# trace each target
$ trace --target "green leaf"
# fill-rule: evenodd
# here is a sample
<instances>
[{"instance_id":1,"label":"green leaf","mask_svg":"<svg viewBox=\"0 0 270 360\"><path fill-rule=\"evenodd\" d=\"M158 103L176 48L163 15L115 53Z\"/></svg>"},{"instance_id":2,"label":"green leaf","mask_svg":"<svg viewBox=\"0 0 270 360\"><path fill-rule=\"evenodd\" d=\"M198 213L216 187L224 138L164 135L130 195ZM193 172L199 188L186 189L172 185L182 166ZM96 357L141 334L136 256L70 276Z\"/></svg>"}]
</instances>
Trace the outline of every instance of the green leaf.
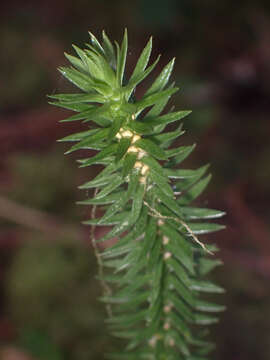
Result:
<instances>
[{"instance_id":1,"label":"green leaf","mask_svg":"<svg viewBox=\"0 0 270 360\"><path fill-rule=\"evenodd\" d=\"M137 133L142 135L147 134L151 134L153 131L154 127L146 123L141 122L139 121L133 120L128 123L128 128L133 131Z\"/></svg>"},{"instance_id":2,"label":"green leaf","mask_svg":"<svg viewBox=\"0 0 270 360\"><path fill-rule=\"evenodd\" d=\"M160 197L160 194L163 193L167 196L171 198L174 198L174 193L171 187L168 183L168 178L167 178L161 174L152 169L150 169L149 173L150 179L158 186L152 190L155 192L156 197Z\"/></svg>"},{"instance_id":3,"label":"green leaf","mask_svg":"<svg viewBox=\"0 0 270 360\"><path fill-rule=\"evenodd\" d=\"M175 213L177 218L183 217L182 216L181 207L178 205L174 198L172 198L168 196L163 192L162 193L161 189L157 189L155 192L156 196L174 213Z\"/></svg>"},{"instance_id":4,"label":"green leaf","mask_svg":"<svg viewBox=\"0 0 270 360\"><path fill-rule=\"evenodd\" d=\"M144 120L151 119L153 119L160 115L166 106L172 94L167 94L169 95L165 96L150 109L147 113ZM155 133L159 133L163 130L166 125L165 123L165 125L157 126L156 129ZM174 83L173 83L166 89L170 89L174 88Z\"/></svg>"},{"instance_id":5,"label":"green leaf","mask_svg":"<svg viewBox=\"0 0 270 360\"><path fill-rule=\"evenodd\" d=\"M93 130L88 130L76 133L57 140L59 142L72 142L79 141L83 139L88 136L92 135L99 131L99 129L91 129Z\"/></svg>"},{"instance_id":6,"label":"green leaf","mask_svg":"<svg viewBox=\"0 0 270 360\"><path fill-rule=\"evenodd\" d=\"M117 188L123 183L123 181L122 177L118 176L115 176L114 180L111 182L98 193L95 197L97 199L101 199L101 198L106 196L116 189Z\"/></svg>"},{"instance_id":7,"label":"green leaf","mask_svg":"<svg viewBox=\"0 0 270 360\"><path fill-rule=\"evenodd\" d=\"M138 175L136 176L134 175L130 181L129 184L128 189L127 191L123 193L123 195L116 200L107 210L105 214L104 214L102 218L102 222L105 221L106 221L117 212L124 210L124 205L127 203L131 196L133 196L138 184Z\"/></svg>"},{"instance_id":8,"label":"green leaf","mask_svg":"<svg viewBox=\"0 0 270 360\"><path fill-rule=\"evenodd\" d=\"M187 158L195 148L196 144L194 144L190 146L183 146L177 149L178 150L177 154L172 155L175 156L165 164L165 167L171 168L172 167L179 164ZM168 153L167 154L169 157ZM171 152L170 153L171 155Z\"/></svg>"},{"instance_id":9,"label":"green leaf","mask_svg":"<svg viewBox=\"0 0 270 360\"><path fill-rule=\"evenodd\" d=\"M168 82L174 66L175 58L173 58L164 68L161 72L160 74L146 93L146 95L150 95L160 91L166 86Z\"/></svg>"},{"instance_id":10,"label":"green leaf","mask_svg":"<svg viewBox=\"0 0 270 360\"><path fill-rule=\"evenodd\" d=\"M85 137L84 139L75 145L74 145L69 149L71 150L66 151L65 154L68 154L80 149L87 149L92 148L91 145L98 143L107 138L109 133L109 129L107 128L105 129L101 129L93 134Z\"/></svg>"},{"instance_id":11,"label":"green leaf","mask_svg":"<svg viewBox=\"0 0 270 360\"><path fill-rule=\"evenodd\" d=\"M170 251L182 264L190 273L191 274L195 275L191 247L181 235L171 227L165 224L161 226L161 230L163 234L167 236L169 240L167 245L166 243L166 250Z\"/></svg>"},{"instance_id":12,"label":"green leaf","mask_svg":"<svg viewBox=\"0 0 270 360\"><path fill-rule=\"evenodd\" d=\"M141 160L144 164L148 165L150 169L149 173L150 177L153 181L160 189L162 191L168 196L174 198L174 194L173 191L168 183L168 178L164 175L163 170L163 169L159 163L153 158L149 156L144 156Z\"/></svg>"},{"instance_id":13,"label":"green leaf","mask_svg":"<svg viewBox=\"0 0 270 360\"><path fill-rule=\"evenodd\" d=\"M218 318L216 317L211 316L202 314L195 314L194 318L195 316L194 322L195 324L204 325L209 325L214 324L218 322Z\"/></svg>"},{"instance_id":14,"label":"green leaf","mask_svg":"<svg viewBox=\"0 0 270 360\"><path fill-rule=\"evenodd\" d=\"M104 51L101 45L94 35L90 32L89 33L91 41L91 42L93 46L97 51L99 54L104 55Z\"/></svg>"},{"instance_id":15,"label":"green leaf","mask_svg":"<svg viewBox=\"0 0 270 360\"><path fill-rule=\"evenodd\" d=\"M49 98L55 99L65 103L67 104L82 103L95 102L99 103L103 103L105 102L105 98L102 96L98 94L93 93L91 94L82 94L78 93L80 94L62 94L50 95Z\"/></svg>"},{"instance_id":16,"label":"green leaf","mask_svg":"<svg viewBox=\"0 0 270 360\"><path fill-rule=\"evenodd\" d=\"M181 130L182 126L180 126L177 130L170 132L164 133L157 135L150 136L150 139L154 141L163 148L165 148L169 146L171 142L183 134L184 132Z\"/></svg>"},{"instance_id":17,"label":"green leaf","mask_svg":"<svg viewBox=\"0 0 270 360\"><path fill-rule=\"evenodd\" d=\"M219 218L225 215L225 212L222 211L205 208L201 208L191 207L183 206L185 207L181 207L181 211L184 216L188 219L192 220L201 219L210 219Z\"/></svg>"},{"instance_id":18,"label":"green leaf","mask_svg":"<svg viewBox=\"0 0 270 360\"><path fill-rule=\"evenodd\" d=\"M160 92L146 96L143 97L142 100L138 101L136 104L137 108L137 112L139 112L148 107L153 105L161 100L170 96L176 92L177 92L178 88L173 88L165 90L164 90ZM152 123L149 121L150 125L158 125L161 123L156 121L152 120ZM148 121L147 119L143 119L146 121Z\"/></svg>"},{"instance_id":19,"label":"green leaf","mask_svg":"<svg viewBox=\"0 0 270 360\"><path fill-rule=\"evenodd\" d=\"M136 154L132 153L127 153L124 158L123 166L122 171L122 176L125 177L130 173L133 168L135 163L137 159L137 158Z\"/></svg>"},{"instance_id":20,"label":"green leaf","mask_svg":"<svg viewBox=\"0 0 270 360\"><path fill-rule=\"evenodd\" d=\"M124 232L128 230L132 225L130 222L130 218L127 214L124 221L118 224L110 231L104 236L97 240L98 244L99 242L103 242L111 239L122 234Z\"/></svg>"},{"instance_id":21,"label":"green leaf","mask_svg":"<svg viewBox=\"0 0 270 360\"><path fill-rule=\"evenodd\" d=\"M157 117L153 119L148 118L150 119L145 118L144 120L148 122L147 123L154 126L159 125L167 125L173 122L178 121L189 115L192 112L190 111L176 111L178 112L173 112Z\"/></svg>"},{"instance_id":22,"label":"green leaf","mask_svg":"<svg viewBox=\"0 0 270 360\"><path fill-rule=\"evenodd\" d=\"M153 284L157 286L158 288L154 286L153 286L152 291L152 292L156 293L157 297L159 293L159 288L161 286L160 279L162 275L162 267L163 265L161 261L161 256L162 244L161 237L157 236L151 252L151 256L149 256L148 265L149 269L153 272Z\"/></svg>"},{"instance_id":23,"label":"green leaf","mask_svg":"<svg viewBox=\"0 0 270 360\"><path fill-rule=\"evenodd\" d=\"M121 128L123 123L125 119L121 116L119 116L114 118L111 126L110 131L108 135L108 138L111 139L118 133Z\"/></svg>"},{"instance_id":24,"label":"green leaf","mask_svg":"<svg viewBox=\"0 0 270 360\"><path fill-rule=\"evenodd\" d=\"M198 292L220 293L224 293L224 289L210 282L204 281L192 280L192 284L190 288L191 290L200 291Z\"/></svg>"},{"instance_id":25,"label":"green leaf","mask_svg":"<svg viewBox=\"0 0 270 360\"><path fill-rule=\"evenodd\" d=\"M115 215L110 217L109 219L105 220L104 221L102 217L96 218L81 222L85 225L90 225L105 226L103 225L109 226L119 224L123 224L123 223L128 216L130 214L127 212L123 212L120 214L115 214ZM112 266L112 264L108 262L107 261L106 266Z\"/></svg>"},{"instance_id":26,"label":"green leaf","mask_svg":"<svg viewBox=\"0 0 270 360\"><path fill-rule=\"evenodd\" d=\"M92 198L76 202L76 204L83 205L105 205L110 204L116 202L119 198L120 197L124 196L125 192L123 191L117 191L119 192L112 193L109 195L100 199Z\"/></svg>"},{"instance_id":27,"label":"green leaf","mask_svg":"<svg viewBox=\"0 0 270 360\"><path fill-rule=\"evenodd\" d=\"M144 150L152 156L157 159L162 160L167 160L167 157L165 152L160 147L150 140L142 138L137 141L133 144Z\"/></svg>"},{"instance_id":28,"label":"green leaf","mask_svg":"<svg viewBox=\"0 0 270 360\"><path fill-rule=\"evenodd\" d=\"M226 227L223 225L212 223L187 223L187 224L191 230L195 235L204 234L210 233L222 230Z\"/></svg>"},{"instance_id":29,"label":"green leaf","mask_svg":"<svg viewBox=\"0 0 270 360\"><path fill-rule=\"evenodd\" d=\"M209 175L201 180L193 186L187 191L182 195L181 195L179 199L177 200L178 204L185 205L189 204L191 202L199 196L204 190L207 186L211 179L211 175L209 173Z\"/></svg>"},{"instance_id":30,"label":"green leaf","mask_svg":"<svg viewBox=\"0 0 270 360\"><path fill-rule=\"evenodd\" d=\"M117 65L116 74L117 80L119 85L122 85L123 78L125 67L126 62L127 50L128 42L127 29L125 29L123 41L121 47L121 49L117 51ZM119 48L120 47L116 48L119 49Z\"/></svg>"},{"instance_id":31,"label":"green leaf","mask_svg":"<svg viewBox=\"0 0 270 360\"><path fill-rule=\"evenodd\" d=\"M186 324L182 319L182 318L178 316L179 315L174 312L170 312L168 316L172 324L180 333L185 339L187 341L191 336L191 332L189 328Z\"/></svg>"},{"instance_id":32,"label":"green leaf","mask_svg":"<svg viewBox=\"0 0 270 360\"><path fill-rule=\"evenodd\" d=\"M77 112L83 112L89 110L92 106L85 103L80 104L68 104L60 102L48 102L49 104L60 107L66 109L71 110Z\"/></svg>"},{"instance_id":33,"label":"green leaf","mask_svg":"<svg viewBox=\"0 0 270 360\"><path fill-rule=\"evenodd\" d=\"M145 185L139 183L137 190L132 203L131 216L131 220L134 224L136 222L140 214L143 203L143 201L145 190Z\"/></svg>"},{"instance_id":34,"label":"green leaf","mask_svg":"<svg viewBox=\"0 0 270 360\"><path fill-rule=\"evenodd\" d=\"M219 266L223 264L222 261L215 259L200 258L199 263L199 270L198 268L199 273L201 276L205 276L207 274L213 269L217 266Z\"/></svg>"},{"instance_id":35,"label":"green leaf","mask_svg":"<svg viewBox=\"0 0 270 360\"><path fill-rule=\"evenodd\" d=\"M126 153L128 149L131 144L131 138L126 138L124 137L120 140L116 154L116 162L117 162L123 158L123 157Z\"/></svg>"},{"instance_id":36,"label":"green leaf","mask_svg":"<svg viewBox=\"0 0 270 360\"><path fill-rule=\"evenodd\" d=\"M154 217L150 217L147 227L143 244L142 253L142 254L147 255L152 248L154 244L156 238L157 230L157 221Z\"/></svg>"},{"instance_id":37,"label":"green leaf","mask_svg":"<svg viewBox=\"0 0 270 360\"><path fill-rule=\"evenodd\" d=\"M142 157L141 161L145 164L149 166L150 170L160 174L161 176L165 177L163 168L162 167L159 163L159 162L154 159L153 157L149 156L145 155L147 156Z\"/></svg>"},{"instance_id":38,"label":"green leaf","mask_svg":"<svg viewBox=\"0 0 270 360\"><path fill-rule=\"evenodd\" d=\"M102 73L98 76L111 87L114 88L117 86L116 81L116 76L110 65L108 63L104 58L103 55L99 55L92 51L86 50L85 51L86 53L93 63L97 64L101 72Z\"/></svg>"},{"instance_id":39,"label":"green leaf","mask_svg":"<svg viewBox=\"0 0 270 360\"><path fill-rule=\"evenodd\" d=\"M131 76L129 81L132 82L134 78L135 78L142 73L143 73L148 63L152 49L152 38L151 36L147 44L143 50L138 60L134 70Z\"/></svg>"},{"instance_id":40,"label":"green leaf","mask_svg":"<svg viewBox=\"0 0 270 360\"><path fill-rule=\"evenodd\" d=\"M64 54L65 56L74 67L81 72L87 75L89 75L88 68L80 59L72 55L65 53Z\"/></svg>"},{"instance_id":41,"label":"green leaf","mask_svg":"<svg viewBox=\"0 0 270 360\"><path fill-rule=\"evenodd\" d=\"M91 80L90 76L86 75L75 69L64 67L60 67L59 70L63 76L67 78L69 81L82 90L86 92L91 92L93 89L93 80Z\"/></svg>"},{"instance_id":42,"label":"green leaf","mask_svg":"<svg viewBox=\"0 0 270 360\"><path fill-rule=\"evenodd\" d=\"M208 312L212 312L216 313L217 312L221 312L225 311L226 307L224 306L215 304L200 300L196 300L195 309L199 311Z\"/></svg>"},{"instance_id":43,"label":"green leaf","mask_svg":"<svg viewBox=\"0 0 270 360\"><path fill-rule=\"evenodd\" d=\"M188 288L191 286L191 282L185 268L180 264L178 260L173 257L172 257L167 260L166 259L166 263L171 272L174 272L178 279L179 280L180 280L185 287Z\"/></svg>"},{"instance_id":44,"label":"green leaf","mask_svg":"<svg viewBox=\"0 0 270 360\"><path fill-rule=\"evenodd\" d=\"M77 47L78 46L73 45L73 47L76 52L83 62L88 68L88 70L90 74L93 79L97 79L104 80L104 74L98 63L94 61L88 56L86 54L86 50L84 51Z\"/></svg>"},{"instance_id":45,"label":"green leaf","mask_svg":"<svg viewBox=\"0 0 270 360\"><path fill-rule=\"evenodd\" d=\"M144 320L147 314L147 312L146 310L142 310L142 311L137 312L134 314L125 315L119 316L121 315L111 317L105 321L110 324L120 324L118 325L125 328L127 327L134 326L134 324L143 320Z\"/></svg>"},{"instance_id":46,"label":"green leaf","mask_svg":"<svg viewBox=\"0 0 270 360\"><path fill-rule=\"evenodd\" d=\"M168 300L172 303L174 307L184 319L186 321L189 323L192 323L194 319L194 315L189 307L188 307L184 301L183 301L177 296L172 292L169 292L168 295Z\"/></svg>"},{"instance_id":47,"label":"green leaf","mask_svg":"<svg viewBox=\"0 0 270 360\"><path fill-rule=\"evenodd\" d=\"M94 179L83 184L78 187L80 189L85 189L96 188L94 187L100 188L107 184L111 183L112 180L115 179L116 175L114 174L108 174L110 175L105 174L103 177L95 178Z\"/></svg>"},{"instance_id":48,"label":"green leaf","mask_svg":"<svg viewBox=\"0 0 270 360\"><path fill-rule=\"evenodd\" d=\"M114 48L110 40L106 34L104 30L102 31L103 43L103 48L105 52L105 55L110 64L115 67L116 61L115 53Z\"/></svg>"},{"instance_id":49,"label":"green leaf","mask_svg":"<svg viewBox=\"0 0 270 360\"><path fill-rule=\"evenodd\" d=\"M186 288L174 275L169 275L168 278L168 286L170 286L175 289L180 297L181 298L190 306L193 308L195 303L194 295L191 291L191 290Z\"/></svg>"},{"instance_id":50,"label":"green leaf","mask_svg":"<svg viewBox=\"0 0 270 360\"><path fill-rule=\"evenodd\" d=\"M131 80L129 82L125 88L123 89L125 94L126 94L126 99L128 100L132 92L139 83L150 74L157 64L159 62L160 56L158 56L154 63L145 70L144 72L140 73L135 77Z\"/></svg>"},{"instance_id":51,"label":"green leaf","mask_svg":"<svg viewBox=\"0 0 270 360\"><path fill-rule=\"evenodd\" d=\"M101 160L113 154L117 151L117 145L119 144L111 144L94 156L90 158L81 165L80 166L80 167L84 167L92 165L92 164L97 163L97 161Z\"/></svg>"},{"instance_id":52,"label":"green leaf","mask_svg":"<svg viewBox=\"0 0 270 360\"><path fill-rule=\"evenodd\" d=\"M81 113L72 116L64 120L59 121L62 122L67 122L80 120L85 119L84 122L88 122L91 120L101 126L106 126L108 125L108 121L104 119L102 119L99 117L108 111L108 106L106 105L102 105L104 106L89 106L89 109Z\"/></svg>"},{"instance_id":53,"label":"green leaf","mask_svg":"<svg viewBox=\"0 0 270 360\"><path fill-rule=\"evenodd\" d=\"M195 170L179 169L166 169L168 168L164 169L164 173L170 178L177 179L183 179L195 177L197 176L198 172L200 172L200 169Z\"/></svg>"}]
</instances>

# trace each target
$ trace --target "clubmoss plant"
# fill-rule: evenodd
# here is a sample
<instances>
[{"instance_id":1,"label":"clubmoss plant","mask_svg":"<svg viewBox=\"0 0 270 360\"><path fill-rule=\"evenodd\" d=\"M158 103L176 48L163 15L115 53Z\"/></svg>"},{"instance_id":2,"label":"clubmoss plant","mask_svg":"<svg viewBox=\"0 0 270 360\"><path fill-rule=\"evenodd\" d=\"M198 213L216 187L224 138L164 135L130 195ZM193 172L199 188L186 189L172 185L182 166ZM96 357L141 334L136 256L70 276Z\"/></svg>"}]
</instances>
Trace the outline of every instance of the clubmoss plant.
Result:
<instances>
[{"instance_id":1,"label":"clubmoss plant","mask_svg":"<svg viewBox=\"0 0 270 360\"><path fill-rule=\"evenodd\" d=\"M224 310L224 307L207 301L204 297L204 293L222 293L224 289L203 278L221 262L210 255L218 249L213 245L204 245L196 236L220 230L223 226L207 221L224 215L221 211L191 206L191 202L203 192L210 179L207 173L208 165L195 170L178 168L180 164L193 150L195 145L172 147L173 141L183 134L181 126L166 132L167 125L182 119L191 111L164 111L169 99L178 89L169 80L174 64L174 58L166 65L141 98L135 97L135 89L151 72L159 61L159 57L148 67L152 46L151 37L143 50L129 79L124 76L128 46L127 31L125 31L121 47L116 41L114 46L103 31L101 43L90 33L91 40L84 50L73 46L77 56L65 54L72 66L60 68L60 73L82 91L78 93L53 95L53 104L77 112L64 121L81 121L87 126L84 131L70 135L60 141L76 142L66 154L83 149L95 150L95 154L79 160L80 167L87 167L98 164L103 168L94 179L80 186L79 189L95 189L95 195L79 203L92 207L91 218L83 223L92 227L91 235L99 266L99 275L104 291L101 300L106 303L108 314L107 323L112 334L127 339L127 348L109 356L116 359L191 360L206 360L214 345L205 339L208 325L216 323L218 319L213 314ZM110 230L101 238L95 239L95 226L108 226ZM114 246L98 246L110 239L115 239Z\"/></svg>"}]
</instances>

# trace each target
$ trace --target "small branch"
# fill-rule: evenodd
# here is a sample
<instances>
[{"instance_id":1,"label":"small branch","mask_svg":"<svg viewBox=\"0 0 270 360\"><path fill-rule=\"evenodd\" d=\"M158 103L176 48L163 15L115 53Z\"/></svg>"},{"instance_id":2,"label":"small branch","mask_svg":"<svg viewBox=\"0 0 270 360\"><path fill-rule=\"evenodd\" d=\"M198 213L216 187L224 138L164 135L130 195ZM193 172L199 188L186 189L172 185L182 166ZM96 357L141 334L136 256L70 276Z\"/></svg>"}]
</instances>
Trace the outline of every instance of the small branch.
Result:
<instances>
[{"instance_id":1,"label":"small branch","mask_svg":"<svg viewBox=\"0 0 270 360\"><path fill-rule=\"evenodd\" d=\"M68 225L41 211L24 206L2 196L0 196L0 218L4 219L29 228L43 232L51 236L56 237L81 238L83 237L82 231L77 227Z\"/></svg>"}]
</instances>

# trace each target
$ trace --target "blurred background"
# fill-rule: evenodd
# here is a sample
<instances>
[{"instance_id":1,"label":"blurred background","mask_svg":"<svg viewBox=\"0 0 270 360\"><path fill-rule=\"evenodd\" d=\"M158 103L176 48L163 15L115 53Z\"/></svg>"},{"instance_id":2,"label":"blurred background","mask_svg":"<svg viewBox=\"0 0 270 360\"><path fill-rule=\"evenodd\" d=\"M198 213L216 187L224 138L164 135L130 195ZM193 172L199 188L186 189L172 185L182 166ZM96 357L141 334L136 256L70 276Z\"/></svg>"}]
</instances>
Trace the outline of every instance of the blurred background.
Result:
<instances>
[{"instance_id":1,"label":"blurred background","mask_svg":"<svg viewBox=\"0 0 270 360\"><path fill-rule=\"evenodd\" d=\"M228 309L221 317L220 323L212 329L218 346L214 357L219 360L270 360L270 162L270 0L219 0L146 0L129 1L119 0L80 0L36 1L2 0L0 7L1 41L0 72L0 289L0 360L78 360L103 359L103 351L108 352L117 345L106 334L103 323L104 307L95 300L102 293L95 277L96 264L90 244L89 230L80 225L80 221L90 215L88 210L74 204L86 195L75 188L93 175L92 170L78 169L75 160L76 156L63 157L66 146L55 141L80 127L76 125L58 124L69 112L48 105L46 95L71 89L55 68L66 63L63 51L72 52L71 43L81 46L88 41L88 29L99 37L104 28L111 38L121 41L124 27L129 27L128 73L150 35L154 35L154 55L161 53L162 57L156 73L175 55L176 59L174 78L181 91L173 98L178 109L192 109L193 113L185 122L186 135L181 140L183 144L197 143L196 151L185 163L186 167L197 167L210 161L213 179L205 194L198 201L199 205L225 210L227 230L207 238L218 244L224 265L215 272L213 279L227 289L226 295L217 301L226 304Z\"/></svg>"}]
</instances>

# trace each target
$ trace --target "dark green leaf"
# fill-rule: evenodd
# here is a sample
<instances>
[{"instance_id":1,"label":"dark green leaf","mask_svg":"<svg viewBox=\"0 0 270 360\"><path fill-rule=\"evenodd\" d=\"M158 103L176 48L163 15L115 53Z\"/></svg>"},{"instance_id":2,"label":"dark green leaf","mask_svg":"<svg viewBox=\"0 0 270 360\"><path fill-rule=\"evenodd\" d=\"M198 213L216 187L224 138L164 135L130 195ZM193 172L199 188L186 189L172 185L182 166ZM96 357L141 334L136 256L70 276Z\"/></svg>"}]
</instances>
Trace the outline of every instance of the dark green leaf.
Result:
<instances>
[{"instance_id":1,"label":"dark green leaf","mask_svg":"<svg viewBox=\"0 0 270 360\"><path fill-rule=\"evenodd\" d=\"M101 198L106 196L116 189L117 188L123 183L123 178L119 176L115 176L115 178L105 187L97 194L95 198L97 199L101 199Z\"/></svg>"},{"instance_id":2,"label":"dark green leaf","mask_svg":"<svg viewBox=\"0 0 270 360\"><path fill-rule=\"evenodd\" d=\"M152 136L149 138L156 142L163 148L165 148L169 146L172 141L182 135L184 132L181 130L182 126L180 126L177 130L170 132L164 133L157 135Z\"/></svg>"},{"instance_id":3,"label":"dark green leaf","mask_svg":"<svg viewBox=\"0 0 270 360\"><path fill-rule=\"evenodd\" d=\"M80 149L87 149L92 148L91 145L98 143L107 138L109 133L109 129L107 128L105 129L101 129L93 134L91 135L86 136L84 139L75 145L74 145L69 149L71 150L66 151L65 154L68 154Z\"/></svg>"},{"instance_id":4,"label":"dark green leaf","mask_svg":"<svg viewBox=\"0 0 270 360\"><path fill-rule=\"evenodd\" d=\"M154 82L146 93L146 95L150 95L157 92L161 91L167 84L169 80L174 65L175 59L173 58L164 68L161 72L160 74Z\"/></svg>"},{"instance_id":5,"label":"dark green leaf","mask_svg":"<svg viewBox=\"0 0 270 360\"><path fill-rule=\"evenodd\" d=\"M121 116L117 116L119 117L114 118L111 126L110 131L108 135L108 138L111 139L117 134L122 126L123 122L124 122L124 118Z\"/></svg>"},{"instance_id":6,"label":"dark green leaf","mask_svg":"<svg viewBox=\"0 0 270 360\"><path fill-rule=\"evenodd\" d=\"M186 225L188 225L192 232L193 233L196 235L200 234L204 234L218 231L222 230L226 227L223 225L212 223L189 223Z\"/></svg>"},{"instance_id":7,"label":"dark green leaf","mask_svg":"<svg viewBox=\"0 0 270 360\"><path fill-rule=\"evenodd\" d=\"M130 96L130 95L136 86L145 78L150 74L157 64L159 60L160 56L158 56L158 57L153 64L146 69L146 70L141 73L140 73L131 80L129 82L125 88L124 87L124 92L126 95L126 99L128 100Z\"/></svg>"},{"instance_id":8,"label":"dark green leaf","mask_svg":"<svg viewBox=\"0 0 270 360\"><path fill-rule=\"evenodd\" d=\"M196 300L195 307L195 309L200 311L207 312L221 312L225 310L226 309L225 306L215 304L200 300Z\"/></svg>"},{"instance_id":9,"label":"dark green leaf","mask_svg":"<svg viewBox=\"0 0 270 360\"><path fill-rule=\"evenodd\" d=\"M213 269L217 266L219 266L223 264L222 261L215 259L201 258L199 261L199 274L203 276L207 274ZM212 250L208 249L211 251L214 251Z\"/></svg>"},{"instance_id":10,"label":"dark green leaf","mask_svg":"<svg viewBox=\"0 0 270 360\"><path fill-rule=\"evenodd\" d=\"M126 138L124 137L120 140L116 154L116 162L117 162L123 158L123 157L126 153L131 143L131 138Z\"/></svg>"},{"instance_id":11,"label":"dark green leaf","mask_svg":"<svg viewBox=\"0 0 270 360\"><path fill-rule=\"evenodd\" d=\"M189 178L196 177L199 172L200 174L200 169L195 170L179 169L169 169L165 168L164 171L164 172L169 178L178 179L184 179Z\"/></svg>"},{"instance_id":12,"label":"dark green leaf","mask_svg":"<svg viewBox=\"0 0 270 360\"><path fill-rule=\"evenodd\" d=\"M125 156L123 164L122 172L122 176L125 177L128 175L133 168L135 163L137 159L137 158L136 154L132 153L127 153Z\"/></svg>"},{"instance_id":13,"label":"dark green leaf","mask_svg":"<svg viewBox=\"0 0 270 360\"><path fill-rule=\"evenodd\" d=\"M171 88L173 89L169 89L161 91L161 92L146 96L143 97L142 100L141 100L136 103L137 107L137 112L139 112L148 107L151 106L169 96L170 96L175 93L178 89L179 88ZM157 124L157 121L152 120L152 123L149 125L159 125L160 123L159 121ZM145 119L145 121L149 121L147 120Z\"/></svg>"},{"instance_id":14,"label":"dark green leaf","mask_svg":"<svg viewBox=\"0 0 270 360\"><path fill-rule=\"evenodd\" d=\"M128 128L133 131L137 133L142 135L147 134L151 134L153 131L154 127L146 123L145 123L135 120L128 122Z\"/></svg>"},{"instance_id":15,"label":"dark green leaf","mask_svg":"<svg viewBox=\"0 0 270 360\"><path fill-rule=\"evenodd\" d=\"M155 144L155 143L148 139L141 138L133 144L144 150L152 156L157 159L162 160L166 160L167 158L166 154L162 148Z\"/></svg>"},{"instance_id":16,"label":"dark green leaf","mask_svg":"<svg viewBox=\"0 0 270 360\"><path fill-rule=\"evenodd\" d=\"M205 208L200 208L183 206L181 209L182 214L188 219L210 219L217 218L221 217L225 215L225 212L222 212L222 211Z\"/></svg>"},{"instance_id":17,"label":"dark green leaf","mask_svg":"<svg viewBox=\"0 0 270 360\"><path fill-rule=\"evenodd\" d=\"M210 282L204 281L192 280L191 289L194 290L201 292L218 293L224 293L224 289Z\"/></svg>"},{"instance_id":18,"label":"dark green leaf","mask_svg":"<svg viewBox=\"0 0 270 360\"><path fill-rule=\"evenodd\" d=\"M181 195L179 199L177 200L178 204L185 205L189 204L191 202L199 196L207 186L211 179L211 175L208 175L208 176L204 178L198 182L182 195Z\"/></svg>"},{"instance_id":19,"label":"dark green leaf","mask_svg":"<svg viewBox=\"0 0 270 360\"><path fill-rule=\"evenodd\" d=\"M150 169L149 174L150 178L157 186L158 187L153 190L155 191L157 196L160 197L160 193L162 192L163 193L167 196L171 198L174 198L174 193L171 187L168 183L168 178L152 169Z\"/></svg>"},{"instance_id":20,"label":"dark green leaf","mask_svg":"<svg viewBox=\"0 0 270 360\"><path fill-rule=\"evenodd\" d=\"M178 150L177 154L172 155L175 156L164 165L169 168L179 164L187 158L195 148L196 144L193 145L189 146L183 146L177 149ZM172 151L169 150L171 155Z\"/></svg>"},{"instance_id":21,"label":"dark green leaf","mask_svg":"<svg viewBox=\"0 0 270 360\"><path fill-rule=\"evenodd\" d=\"M106 148L102 150L96 155L90 158L81 165L80 167L84 167L89 166L109 156L110 155L114 154L117 150L117 145L119 144L113 144L106 147Z\"/></svg>"},{"instance_id":22,"label":"dark green leaf","mask_svg":"<svg viewBox=\"0 0 270 360\"><path fill-rule=\"evenodd\" d=\"M57 140L59 142L72 142L79 141L83 139L88 136L92 135L99 131L99 129L91 129L93 130L88 130L73 134Z\"/></svg>"},{"instance_id":23,"label":"dark green leaf","mask_svg":"<svg viewBox=\"0 0 270 360\"><path fill-rule=\"evenodd\" d=\"M185 117L191 113L191 111L180 111L176 112L173 112L157 117L153 119L145 119L145 121L149 124L154 126L164 124L162 125L166 125L173 122L178 121ZM154 96L153 94L152 96Z\"/></svg>"},{"instance_id":24,"label":"dark green leaf","mask_svg":"<svg viewBox=\"0 0 270 360\"><path fill-rule=\"evenodd\" d=\"M103 103L105 102L105 98L102 96L98 94L93 93L91 94L62 94L50 95L49 97L53 99L60 100L58 101L64 102L68 104L78 103L78 102L82 103L86 102L92 102Z\"/></svg>"}]
</instances>

